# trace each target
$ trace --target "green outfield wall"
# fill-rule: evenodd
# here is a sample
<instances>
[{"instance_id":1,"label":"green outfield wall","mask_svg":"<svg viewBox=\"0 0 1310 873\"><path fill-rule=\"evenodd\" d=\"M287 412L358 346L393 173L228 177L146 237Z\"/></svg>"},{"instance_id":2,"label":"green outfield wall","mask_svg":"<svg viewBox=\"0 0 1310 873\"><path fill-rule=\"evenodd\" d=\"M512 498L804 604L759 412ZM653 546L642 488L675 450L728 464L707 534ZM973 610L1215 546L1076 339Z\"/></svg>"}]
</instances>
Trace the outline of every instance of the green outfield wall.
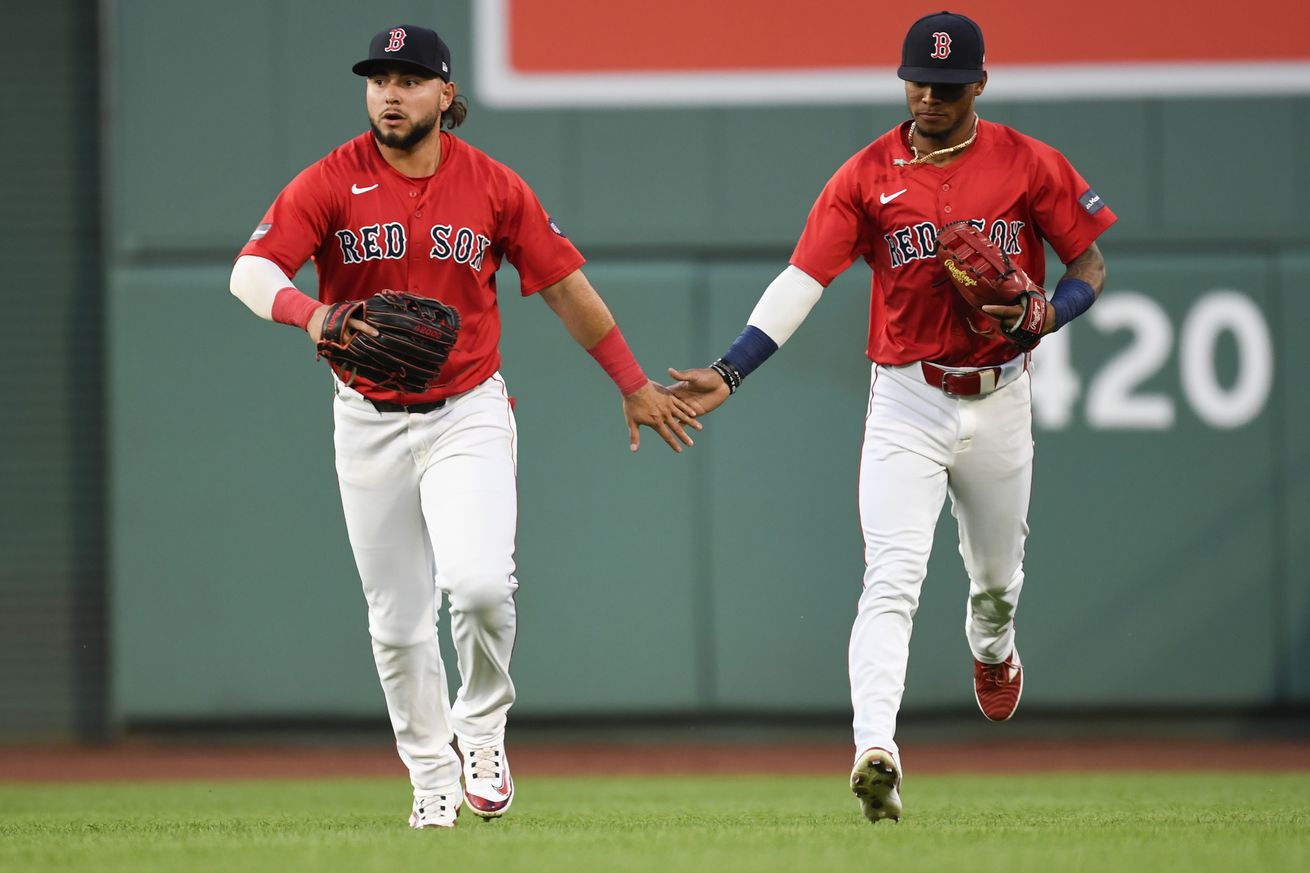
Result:
<instances>
[{"instance_id":1,"label":"green outfield wall","mask_svg":"<svg viewBox=\"0 0 1310 873\"><path fill-rule=\"evenodd\" d=\"M468 3L394 2L387 11L344 1L175 5L145 1L115 4L107 25L107 372L112 703L113 721L380 716L383 709L333 475L329 375L302 335L255 318L227 292L229 266L269 202L297 171L364 127L362 84L348 70L371 34L399 18L437 25L450 43L471 114L460 135L519 170L591 263L586 267L648 371L706 363L736 336L760 291L784 265L813 198L841 161L904 116L897 106L493 110L479 104ZM1121 217L1102 240L1110 278L1097 308L1042 347L1034 380L1037 451L1027 583L1018 622L1029 679L1024 706L1084 712L1096 708L1262 708L1310 704L1310 414L1303 374L1310 372L1310 229L1304 205L1310 198L1310 98L1301 95L1010 103L999 75L978 105L983 118L1011 124L1062 149ZM862 571L855 479L867 393L867 269L860 264L835 281L801 331L707 425L694 450L675 457L650 432L632 457L615 389L538 299L520 300L512 269L502 272L504 375L516 399L520 433L519 640L513 660L521 715L841 711L848 706L844 657ZM943 514L912 644L907 711L972 706L963 622L967 585L949 511Z\"/></svg>"}]
</instances>

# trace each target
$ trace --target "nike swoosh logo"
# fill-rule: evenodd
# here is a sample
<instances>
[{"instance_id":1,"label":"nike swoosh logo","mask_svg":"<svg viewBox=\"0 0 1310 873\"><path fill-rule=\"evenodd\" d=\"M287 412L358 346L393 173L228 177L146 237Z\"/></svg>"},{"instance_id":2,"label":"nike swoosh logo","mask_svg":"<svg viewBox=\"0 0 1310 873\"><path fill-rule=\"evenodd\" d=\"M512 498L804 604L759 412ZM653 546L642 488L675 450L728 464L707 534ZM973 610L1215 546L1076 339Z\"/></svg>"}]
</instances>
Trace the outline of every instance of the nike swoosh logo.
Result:
<instances>
[{"instance_id":1,"label":"nike swoosh logo","mask_svg":"<svg viewBox=\"0 0 1310 873\"><path fill-rule=\"evenodd\" d=\"M366 187L362 187L352 184L351 193L356 195L368 192L378 187L379 183L374 183L373 185Z\"/></svg>"},{"instance_id":2,"label":"nike swoosh logo","mask_svg":"<svg viewBox=\"0 0 1310 873\"><path fill-rule=\"evenodd\" d=\"M909 189L906 188L889 195L881 193L879 198L882 205L886 205L904 193Z\"/></svg>"}]
</instances>

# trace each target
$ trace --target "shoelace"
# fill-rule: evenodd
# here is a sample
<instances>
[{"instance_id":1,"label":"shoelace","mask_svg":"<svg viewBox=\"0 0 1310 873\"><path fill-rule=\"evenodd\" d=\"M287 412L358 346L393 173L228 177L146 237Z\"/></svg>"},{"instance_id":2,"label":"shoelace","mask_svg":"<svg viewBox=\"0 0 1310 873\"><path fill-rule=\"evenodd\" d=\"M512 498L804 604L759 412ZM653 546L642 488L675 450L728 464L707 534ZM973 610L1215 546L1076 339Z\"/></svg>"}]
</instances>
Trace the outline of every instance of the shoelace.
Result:
<instances>
[{"instance_id":1,"label":"shoelace","mask_svg":"<svg viewBox=\"0 0 1310 873\"><path fill-rule=\"evenodd\" d=\"M993 665L984 665L982 673L982 681L999 687L1003 687L1011 683L1010 671L1013 665L1007 662Z\"/></svg>"},{"instance_id":2,"label":"shoelace","mask_svg":"<svg viewBox=\"0 0 1310 873\"><path fill-rule=\"evenodd\" d=\"M501 761L499 749L491 748L484 749L474 749L469 752L469 771L473 779L499 781L501 773Z\"/></svg>"},{"instance_id":3,"label":"shoelace","mask_svg":"<svg viewBox=\"0 0 1310 873\"><path fill-rule=\"evenodd\" d=\"M430 795L418 797L417 812L421 815L426 815L429 807L435 806L439 812L445 812L450 806L448 799L449 795Z\"/></svg>"}]
</instances>

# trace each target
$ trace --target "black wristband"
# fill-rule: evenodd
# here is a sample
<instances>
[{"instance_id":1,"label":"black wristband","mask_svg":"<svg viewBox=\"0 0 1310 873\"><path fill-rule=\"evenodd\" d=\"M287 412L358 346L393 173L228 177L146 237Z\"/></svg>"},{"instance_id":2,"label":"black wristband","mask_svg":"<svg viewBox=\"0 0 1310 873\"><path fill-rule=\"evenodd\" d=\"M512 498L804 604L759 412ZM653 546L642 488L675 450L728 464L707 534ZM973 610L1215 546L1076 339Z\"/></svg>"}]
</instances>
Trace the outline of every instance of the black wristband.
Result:
<instances>
[{"instance_id":1,"label":"black wristband","mask_svg":"<svg viewBox=\"0 0 1310 873\"><path fill-rule=\"evenodd\" d=\"M729 388L731 394L735 393L740 386L744 378L736 366L721 358L712 363L710 367L718 373L723 379Z\"/></svg>"}]
</instances>

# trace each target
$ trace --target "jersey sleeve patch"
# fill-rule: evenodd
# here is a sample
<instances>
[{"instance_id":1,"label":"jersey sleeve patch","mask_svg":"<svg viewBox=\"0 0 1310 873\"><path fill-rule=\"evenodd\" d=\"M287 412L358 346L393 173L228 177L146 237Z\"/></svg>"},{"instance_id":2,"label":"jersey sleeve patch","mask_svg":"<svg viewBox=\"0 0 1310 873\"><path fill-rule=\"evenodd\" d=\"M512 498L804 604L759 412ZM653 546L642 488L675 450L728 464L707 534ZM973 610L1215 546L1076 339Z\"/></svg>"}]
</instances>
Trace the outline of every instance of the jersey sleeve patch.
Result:
<instances>
[{"instance_id":1,"label":"jersey sleeve patch","mask_svg":"<svg viewBox=\"0 0 1310 873\"><path fill-rule=\"evenodd\" d=\"M548 223L551 230L560 237L567 238L567 234L565 234L553 218L548 216Z\"/></svg>"},{"instance_id":2,"label":"jersey sleeve patch","mask_svg":"<svg viewBox=\"0 0 1310 873\"><path fill-rule=\"evenodd\" d=\"M265 236L272 227L271 223L259 224L248 241L252 242L257 241Z\"/></svg>"},{"instance_id":3,"label":"jersey sleeve patch","mask_svg":"<svg viewBox=\"0 0 1310 873\"><path fill-rule=\"evenodd\" d=\"M1094 215L1106 206L1105 202L1093 189L1089 188L1079 197L1079 202L1090 215Z\"/></svg>"}]
</instances>

